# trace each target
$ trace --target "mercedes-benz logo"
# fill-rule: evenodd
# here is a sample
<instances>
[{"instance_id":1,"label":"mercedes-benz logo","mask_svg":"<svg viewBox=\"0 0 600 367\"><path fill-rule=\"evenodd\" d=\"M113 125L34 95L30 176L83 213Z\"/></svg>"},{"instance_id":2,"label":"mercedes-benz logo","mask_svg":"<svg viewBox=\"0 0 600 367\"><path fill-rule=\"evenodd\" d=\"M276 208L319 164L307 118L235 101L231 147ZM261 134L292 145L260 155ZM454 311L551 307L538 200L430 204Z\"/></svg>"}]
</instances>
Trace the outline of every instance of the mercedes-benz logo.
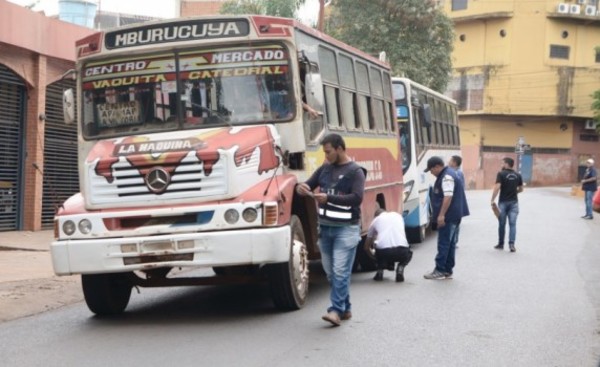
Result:
<instances>
[{"instance_id":1,"label":"mercedes-benz logo","mask_svg":"<svg viewBox=\"0 0 600 367\"><path fill-rule=\"evenodd\" d=\"M165 170L161 168L154 168L148 172L145 177L145 181L148 188L153 192L158 194L164 192L170 183L171 179L170 174Z\"/></svg>"}]
</instances>

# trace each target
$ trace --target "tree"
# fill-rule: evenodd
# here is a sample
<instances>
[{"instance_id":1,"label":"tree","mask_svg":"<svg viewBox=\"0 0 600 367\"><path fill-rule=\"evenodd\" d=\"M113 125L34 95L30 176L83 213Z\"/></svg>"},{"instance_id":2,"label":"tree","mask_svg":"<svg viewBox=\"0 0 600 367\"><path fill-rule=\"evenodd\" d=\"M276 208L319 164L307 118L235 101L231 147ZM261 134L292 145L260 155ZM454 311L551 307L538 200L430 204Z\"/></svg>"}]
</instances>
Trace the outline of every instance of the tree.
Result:
<instances>
[{"instance_id":1,"label":"tree","mask_svg":"<svg viewBox=\"0 0 600 367\"><path fill-rule=\"evenodd\" d=\"M436 0L336 0L326 26L326 32L339 39L365 52L376 55L382 51L386 52L388 61L391 65L395 76L404 76L438 91L444 91L451 77L452 69L451 57L454 36L453 23L443 12Z\"/></svg>"},{"instance_id":2,"label":"tree","mask_svg":"<svg viewBox=\"0 0 600 367\"><path fill-rule=\"evenodd\" d=\"M596 122L596 130L599 135L600 133L600 90L596 90L593 94L592 96L593 100L592 105L592 110L594 114L594 119Z\"/></svg>"},{"instance_id":3,"label":"tree","mask_svg":"<svg viewBox=\"0 0 600 367\"><path fill-rule=\"evenodd\" d=\"M290 18L294 18L297 10L306 0L229 0L223 4L220 10L220 14L255 14L276 16Z\"/></svg>"}]
</instances>

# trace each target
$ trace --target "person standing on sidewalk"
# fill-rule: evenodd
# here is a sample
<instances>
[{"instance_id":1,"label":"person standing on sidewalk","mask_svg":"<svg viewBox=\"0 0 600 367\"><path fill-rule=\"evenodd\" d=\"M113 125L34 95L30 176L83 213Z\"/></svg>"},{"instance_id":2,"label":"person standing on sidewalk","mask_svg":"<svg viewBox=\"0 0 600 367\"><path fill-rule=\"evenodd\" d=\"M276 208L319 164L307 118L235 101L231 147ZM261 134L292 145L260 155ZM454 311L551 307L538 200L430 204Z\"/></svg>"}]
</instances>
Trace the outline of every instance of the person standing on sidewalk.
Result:
<instances>
[{"instance_id":1,"label":"person standing on sidewalk","mask_svg":"<svg viewBox=\"0 0 600 367\"><path fill-rule=\"evenodd\" d=\"M325 154L326 162L315 171L305 183L300 183L296 188L296 192L302 196L313 196L319 205L319 242L322 264L331 288L330 295L331 305L322 319L338 327L342 320L347 320L351 318L351 306L349 293L351 273L357 246L360 241L360 206L363 199L366 173L364 169L350 159L346 153L345 141L339 134L329 134L321 140L322 149ZM312 194L318 186L320 192Z\"/></svg>"},{"instance_id":2,"label":"person standing on sidewalk","mask_svg":"<svg viewBox=\"0 0 600 367\"><path fill-rule=\"evenodd\" d=\"M586 162L587 167L582 180L581 181L582 185L582 189L584 192L585 209L586 211L584 216L581 217L584 219L593 219L592 203L592 199L598 187L597 184L597 171L594 166L594 160L590 158Z\"/></svg>"},{"instance_id":3,"label":"person standing on sidewalk","mask_svg":"<svg viewBox=\"0 0 600 367\"><path fill-rule=\"evenodd\" d=\"M366 251L370 251L371 247L375 249L375 255L377 263L377 270L374 279L376 281L382 281L384 269L391 265L393 271L393 266L397 261L396 274L396 282L404 282L404 269L413 257L406 237L404 221L402 215L396 212L389 212L380 208L375 211L375 217L369 227L367 234L367 238L364 245Z\"/></svg>"},{"instance_id":4,"label":"person standing on sidewalk","mask_svg":"<svg viewBox=\"0 0 600 367\"><path fill-rule=\"evenodd\" d=\"M437 245L437 254L435 260L435 269L430 273L424 275L424 279L452 279L455 262L456 237L455 233L458 226L461 221L462 217L469 215L469 211L465 195L463 184L456 174L454 170L444 165L444 161L439 157L435 156L428 159L426 172L430 172L436 177L431 196L431 200L433 212L432 218L437 227L438 234Z\"/></svg>"},{"instance_id":5,"label":"person standing on sidewalk","mask_svg":"<svg viewBox=\"0 0 600 367\"><path fill-rule=\"evenodd\" d=\"M519 212L518 197L518 193L523 192L523 183L521 175L513 170L514 162L513 158L504 157L501 171L497 173L496 182L494 186L491 201L493 206L499 193L498 205L500 212L498 219L499 220L498 235L498 243L494 248L498 250L503 250L504 246L506 221L508 217L509 227L509 247L511 252L515 252L516 228L516 223Z\"/></svg>"}]
</instances>

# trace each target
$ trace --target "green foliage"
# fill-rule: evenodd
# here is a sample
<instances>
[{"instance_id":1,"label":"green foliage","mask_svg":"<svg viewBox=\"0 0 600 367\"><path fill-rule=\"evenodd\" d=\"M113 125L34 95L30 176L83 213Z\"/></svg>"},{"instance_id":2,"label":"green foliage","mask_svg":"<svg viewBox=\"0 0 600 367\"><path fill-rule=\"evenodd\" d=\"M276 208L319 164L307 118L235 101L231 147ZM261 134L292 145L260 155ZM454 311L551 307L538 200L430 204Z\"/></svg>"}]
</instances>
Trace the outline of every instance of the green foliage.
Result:
<instances>
[{"instance_id":1,"label":"green foliage","mask_svg":"<svg viewBox=\"0 0 600 367\"><path fill-rule=\"evenodd\" d=\"M294 18L296 11L306 0L230 0L223 3L220 12L222 14L252 14L276 16L290 18Z\"/></svg>"},{"instance_id":2,"label":"green foliage","mask_svg":"<svg viewBox=\"0 0 600 367\"><path fill-rule=\"evenodd\" d=\"M388 61L391 65L395 76L405 76L438 91L444 91L451 77L452 69L451 55L453 48L454 31L452 22L434 0L335 0L331 15L326 24L326 32L339 39L372 55L377 55L382 51L386 52Z\"/></svg>"},{"instance_id":3,"label":"green foliage","mask_svg":"<svg viewBox=\"0 0 600 367\"><path fill-rule=\"evenodd\" d=\"M600 90L598 90L594 92L592 96L593 100L592 105L592 110L594 114L594 119L597 123L596 126L596 130L600 135Z\"/></svg>"}]
</instances>

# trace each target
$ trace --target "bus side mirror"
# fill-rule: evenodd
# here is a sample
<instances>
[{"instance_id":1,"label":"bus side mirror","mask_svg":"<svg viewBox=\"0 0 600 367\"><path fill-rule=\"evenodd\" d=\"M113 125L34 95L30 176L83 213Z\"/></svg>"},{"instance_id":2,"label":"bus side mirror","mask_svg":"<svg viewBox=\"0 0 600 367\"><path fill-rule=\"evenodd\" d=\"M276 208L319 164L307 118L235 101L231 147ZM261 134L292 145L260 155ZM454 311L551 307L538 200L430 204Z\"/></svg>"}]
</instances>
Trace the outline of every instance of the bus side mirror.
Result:
<instances>
[{"instance_id":1,"label":"bus side mirror","mask_svg":"<svg viewBox=\"0 0 600 367\"><path fill-rule=\"evenodd\" d=\"M72 124L75 120L75 115L74 96L73 89L68 89L63 92L63 112L64 120L65 124Z\"/></svg>"},{"instance_id":2,"label":"bus side mirror","mask_svg":"<svg viewBox=\"0 0 600 367\"><path fill-rule=\"evenodd\" d=\"M429 104L423 104L420 109L421 109L420 114L419 113L421 120L421 126L425 127L426 128L430 128L432 125L431 108Z\"/></svg>"}]
</instances>

